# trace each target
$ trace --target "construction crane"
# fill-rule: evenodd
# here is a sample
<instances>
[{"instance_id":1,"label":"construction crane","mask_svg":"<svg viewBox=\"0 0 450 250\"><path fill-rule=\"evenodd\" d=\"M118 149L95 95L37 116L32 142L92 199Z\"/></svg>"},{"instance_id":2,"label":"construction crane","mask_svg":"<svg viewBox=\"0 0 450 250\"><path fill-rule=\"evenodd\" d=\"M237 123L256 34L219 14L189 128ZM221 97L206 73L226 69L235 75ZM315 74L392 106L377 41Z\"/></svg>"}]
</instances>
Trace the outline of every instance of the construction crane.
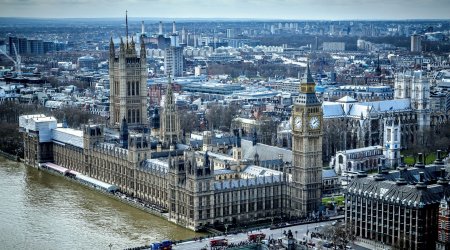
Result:
<instances>
[{"instance_id":1,"label":"construction crane","mask_svg":"<svg viewBox=\"0 0 450 250\"><path fill-rule=\"evenodd\" d=\"M22 75L21 68L21 56L17 53L17 49L16 48L15 43L12 43L14 51L16 56L16 60L15 60L4 51L2 50L0 50L1 55L2 54L14 63L15 67L15 69L19 77Z\"/></svg>"}]
</instances>

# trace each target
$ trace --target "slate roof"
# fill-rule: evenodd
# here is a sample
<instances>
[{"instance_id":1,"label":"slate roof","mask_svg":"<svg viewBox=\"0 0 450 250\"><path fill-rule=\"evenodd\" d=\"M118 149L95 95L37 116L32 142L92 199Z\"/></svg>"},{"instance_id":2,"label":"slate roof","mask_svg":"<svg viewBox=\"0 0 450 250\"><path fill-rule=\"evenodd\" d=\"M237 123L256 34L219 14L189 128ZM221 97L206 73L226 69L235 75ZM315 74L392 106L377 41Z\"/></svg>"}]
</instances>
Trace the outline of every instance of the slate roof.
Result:
<instances>
[{"instance_id":1,"label":"slate roof","mask_svg":"<svg viewBox=\"0 0 450 250\"><path fill-rule=\"evenodd\" d=\"M242 139L241 142L243 154L243 158L246 159L253 160L256 153L258 153L260 161L261 162L263 161L279 159L279 154L283 155L283 162L292 162L292 152L291 150L274 146L258 143L254 146L251 140Z\"/></svg>"},{"instance_id":2,"label":"slate roof","mask_svg":"<svg viewBox=\"0 0 450 250\"><path fill-rule=\"evenodd\" d=\"M448 178L446 181L446 185L435 184L438 179L441 175L441 168L446 167L443 165L430 165L423 168L410 168L402 171L401 176L405 179L406 183L403 185L398 185L396 181L400 176L400 170L393 171L383 174L384 180L378 180L372 176L368 177L354 179L347 187L347 195L351 195L362 196L374 199L382 200L387 203L400 204L407 207L421 208L427 205L439 203L444 196L450 196L450 185L448 185ZM424 173L424 183L429 184L424 188L418 188L419 175L420 171Z\"/></svg>"},{"instance_id":3,"label":"slate roof","mask_svg":"<svg viewBox=\"0 0 450 250\"><path fill-rule=\"evenodd\" d=\"M394 112L411 110L411 104L410 99L397 99L393 100L388 100L369 102L365 102L350 104L350 108L346 114L342 106L345 104L338 102L324 102L322 105L324 116L324 118L331 118L344 116L357 117L361 116L366 117L371 114L375 113Z\"/></svg>"},{"instance_id":4,"label":"slate roof","mask_svg":"<svg viewBox=\"0 0 450 250\"><path fill-rule=\"evenodd\" d=\"M324 179L329 178L333 178L337 177L337 175L334 169L325 169L323 170L322 171L322 178Z\"/></svg>"}]
</instances>

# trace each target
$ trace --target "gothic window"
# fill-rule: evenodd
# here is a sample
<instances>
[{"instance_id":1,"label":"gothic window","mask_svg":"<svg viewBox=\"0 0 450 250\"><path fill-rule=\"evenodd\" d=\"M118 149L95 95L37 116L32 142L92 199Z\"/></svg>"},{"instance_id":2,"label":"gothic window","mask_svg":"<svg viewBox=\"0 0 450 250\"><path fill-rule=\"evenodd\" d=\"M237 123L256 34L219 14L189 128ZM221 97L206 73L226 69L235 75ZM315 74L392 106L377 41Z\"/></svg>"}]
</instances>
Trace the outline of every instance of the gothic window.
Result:
<instances>
[{"instance_id":1,"label":"gothic window","mask_svg":"<svg viewBox=\"0 0 450 250\"><path fill-rule=\"evenodd\" d=\"M134 97L135 93L135 85L134 80L131 84L132 88L132 94Z\"/></svg>"},{"instance_id":2,"label":"gothic window","mask_svg":"<svg viewBox=\"0 0 450 250\"><path fill-rule=\"evenodd\" d=\"M131 95L130 90L130 82L127 82L127 96L130 96Z\"/></svg>"},{"instance_id":3,"label":"gothic window","mask_svg":"<svg viewBox=\"0 0 450 250\"><path fill-rule=\"evenodd\" d=\"M130 122L131 122L131 111L129 108L127 116L127 121Z\"/></svg>"},{"instance_id":4,"label":"gothic window","mask_svg":"<svg viewBox=\"0 0 450 250\"><path fill-rule=\"evenodd\" d=\"M140 110L136 110L136 122L139 123L140 123Z\"/></svg>"},{"instance_id":5,"label":"gothic window","mask_svg":"<svg viewBox=\"0 0 450 250\"><path fill-rule=\"evenodd\" d=\"M391 140L391 129L387 129L387 141L390 142Z\"/></svg>"},{"instance_id":6,"label":"gothic window","mask_svg":"<svg viewBox=\"0 0 450 250\"><path fill-rule=\"evenodd\" d=\"M140 90L139 85L139 81L136 81L136 95L139 95L140 94L139 91Z\"/></svg>"}]
</instances>

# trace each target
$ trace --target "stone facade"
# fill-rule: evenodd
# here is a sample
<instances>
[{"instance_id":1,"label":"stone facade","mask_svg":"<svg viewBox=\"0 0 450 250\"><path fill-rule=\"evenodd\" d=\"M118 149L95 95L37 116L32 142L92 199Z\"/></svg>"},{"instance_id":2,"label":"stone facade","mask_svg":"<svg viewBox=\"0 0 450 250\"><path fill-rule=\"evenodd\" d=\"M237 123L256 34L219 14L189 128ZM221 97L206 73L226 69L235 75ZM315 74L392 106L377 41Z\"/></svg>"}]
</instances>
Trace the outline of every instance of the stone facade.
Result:
<instances>
[{"instance_id":1,"label":"stone facade","mask_svg":"<svg viewBox=\"0 0 450 250\"><path fill-rule=\"evenodd\" d=\"M293 160L291 198L291 207L295 216L305 216L313 212L317 212L321 203L322 173L323 164L322 159L322 129L323 117L322 106L316 97L314 80L313 80L308 66L307 71L301 80L299 97L295 100L292 121L293 140L292 147Z\"/></svg>"},{"instance_id":2,"label":"stone facade","mask_svg":"<svg viewBox=\"0 0 450 250\"><path fill-rule=\"evenodd\" d=\"M111 38L110 45L109 70L110 82L110 113L109 126L118 128L123 118L125 118L130 129L141 128L147 127L148 122L147 105L147 65L145 49L145 45L141 40L140 57L137 54L134 40L129 43L127 39L126 44L121 40L119 48L119 54L116 56L114 44Z\"/></svg>"},{"instance_id":3,"label":"stone facade","mask_svg":"<svg viewBox=\"0 0 450 250\"><path fill-rule=\"evenodd\" d=\"M127 149L118 141L113 140L102 125L86 125L80 130L59 127L55 118L40 115L20 116L25 146L25 163L36 166L42 163L50 162L118 187L119 191L138 198L147 203L155 205L168 212L168 219L178 224L197 231L205 226L232 224L242 224L282 217L289 214L288 203L288 186L290 175L277 170L273 170L253 165L252 162L241 160L242 152L239 144L234 145L235 158L223 154L189 149L180 154L178 150L166 151L166 156L161 157L162 152L156 152L151 149L150 139L147 134L129 133ZM241 156L237 155L241 151Z\"/></svg>"}]
</instances>

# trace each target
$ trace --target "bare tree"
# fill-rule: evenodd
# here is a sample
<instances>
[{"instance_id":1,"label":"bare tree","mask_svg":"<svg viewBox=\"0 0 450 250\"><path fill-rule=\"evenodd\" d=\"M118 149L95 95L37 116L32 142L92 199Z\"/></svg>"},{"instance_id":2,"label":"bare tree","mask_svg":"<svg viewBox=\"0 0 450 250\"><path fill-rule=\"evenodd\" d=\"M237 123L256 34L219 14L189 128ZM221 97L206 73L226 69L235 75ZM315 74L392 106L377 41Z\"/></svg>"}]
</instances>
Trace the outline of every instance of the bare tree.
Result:
<instances>
[{"instance_id":1,"label":"bare tree","mask_svg":"<svg viewBox=\"0 0 450 250\"><path fill-rule=\"evenodd\" d=\"M321 231L321 233L327 240L333 244L335 250L336 248L345 249L347 244L352 243L356 240L355 230L354 229L354 225L351 223L346 223L348 224L338 222L337 224L325 226Z\"/></svg>"},{"instance_id":2,"label":"bare tree","mask_svg":"<svg viewBox=\"0 0 450 250\"><path fill-rule=\"evenodd\" d=\"M180 112L180 124L182 129L187 133L191 133L191 132L199 130L200 126L200 122L199 118L195 112Z\"/></svg>"}]
</instances>

